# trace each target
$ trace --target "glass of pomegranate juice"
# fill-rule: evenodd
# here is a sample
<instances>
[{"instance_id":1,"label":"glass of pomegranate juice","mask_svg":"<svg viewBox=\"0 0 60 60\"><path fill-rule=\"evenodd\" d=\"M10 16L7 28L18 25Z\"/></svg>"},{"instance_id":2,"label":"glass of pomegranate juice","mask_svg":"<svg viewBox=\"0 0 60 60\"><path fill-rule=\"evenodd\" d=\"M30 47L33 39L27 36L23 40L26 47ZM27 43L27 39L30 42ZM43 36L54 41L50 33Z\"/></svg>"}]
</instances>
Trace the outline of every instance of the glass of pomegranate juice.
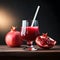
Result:
<instances>
[{"instance_id":1,"label":"glass of pomegranate juice","mask_svg":"<svg viewBox=\"0 0 60 60\"><path fill-rule=\"evenodd\" d=\"M31 50L36 50L38 49L34 48L33 43L34 40L35 42L36 37L39 36L39 26L36 26L36 22L35 21L35 25L31 27L31 25L30 27L28 23L25 19L23 23L22 21L23 26L22 24L21 31L21 35L22 39L26 40L27 42L28 48L27 46L28 50L33 51Z\"/></svg>"}]
</instances>

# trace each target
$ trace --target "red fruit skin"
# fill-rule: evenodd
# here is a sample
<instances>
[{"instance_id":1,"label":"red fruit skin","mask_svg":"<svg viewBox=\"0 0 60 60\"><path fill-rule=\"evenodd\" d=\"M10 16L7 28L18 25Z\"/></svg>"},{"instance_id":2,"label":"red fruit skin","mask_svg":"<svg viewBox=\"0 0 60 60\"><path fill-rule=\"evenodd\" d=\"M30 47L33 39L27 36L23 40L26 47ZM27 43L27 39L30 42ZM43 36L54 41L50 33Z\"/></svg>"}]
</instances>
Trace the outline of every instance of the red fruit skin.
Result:
<instances>
[{"instance_id":1,"label":"red fruit skin","mask_svg":"<svg viewBox=\"0 0 60 60\"><path fill-rule=\"evenodd\" d=\"M44 39L43 36L38 36L35 41L38 46L44 49L49 49L53 47L54 45L55 47L56 41L49 37L47 38L45 37Z\"/></svg>"},{"instance_id":2,"label":"red fruit skin","mask_svg":"<svg viewBox=\"0 0 60 60\"><path fill-rule=\"evenodd\" d=\"M8 32L5 38L5 43L6 41L7 46L14 47L19 47L22 43L22 39L19 31L11 31L9 32Z\"/></svg>"}]
</instances>

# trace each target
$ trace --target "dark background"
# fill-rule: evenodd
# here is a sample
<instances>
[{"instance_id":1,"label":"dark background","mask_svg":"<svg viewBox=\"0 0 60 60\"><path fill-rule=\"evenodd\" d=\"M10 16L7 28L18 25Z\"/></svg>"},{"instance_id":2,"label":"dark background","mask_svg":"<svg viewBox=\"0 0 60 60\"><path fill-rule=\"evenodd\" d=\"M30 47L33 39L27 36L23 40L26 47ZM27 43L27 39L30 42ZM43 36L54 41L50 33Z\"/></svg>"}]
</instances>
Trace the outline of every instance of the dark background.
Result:
<instances>
[{"instance_id":1,"label":"dark background","mask_svg":"<svg viewBox=\"0 0 60 60\"><path fill-rule=\"evenodd\" d=\"M53 1L49 0L1 0L3 1L0 0L0 7L2 5L3 6L10 9L14 14L17 18L16 23L17 21L16 27L17 25L17 30L20 30L21 22L23 19L30 20L32 20L36 10L37 6L40 5L41 7L38 14L36 19L39 21L40 33L40 34L45 33L47 32L49 36L56 40L58 45L59 43L60 45L60 24L59 19L60 21L59 15L60 17L60 12L59 7L60 9L60 4L58 0L51 0ZM8 31L4 33L0 32L0 44L5 44L5 40L3 39L5 39L5 35Z\"/></svg>"}]
</instances>

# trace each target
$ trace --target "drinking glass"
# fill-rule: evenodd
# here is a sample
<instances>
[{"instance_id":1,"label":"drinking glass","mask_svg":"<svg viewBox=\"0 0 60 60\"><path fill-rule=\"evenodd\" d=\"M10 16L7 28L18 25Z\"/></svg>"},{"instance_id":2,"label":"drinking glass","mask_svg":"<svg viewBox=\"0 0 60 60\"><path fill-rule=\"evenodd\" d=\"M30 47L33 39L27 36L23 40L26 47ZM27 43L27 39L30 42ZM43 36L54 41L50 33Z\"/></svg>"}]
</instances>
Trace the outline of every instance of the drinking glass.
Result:
<instances>
[{"instance_id":1,"label":"drinking glass","mask_svg":"<svg viewBox=\"0 0 60 60\"><path fill-rule=\"evenodd\" d=\"M21 34L22 39L26 41L28 46L27 49L31 51L37 50L33 45L34 40L35 42L36 37L40 35L38 23L38 21L36 19L32 27L30 26L28 21L26 20L22 20L22 21Z\"/></svg>"}]
</instances>

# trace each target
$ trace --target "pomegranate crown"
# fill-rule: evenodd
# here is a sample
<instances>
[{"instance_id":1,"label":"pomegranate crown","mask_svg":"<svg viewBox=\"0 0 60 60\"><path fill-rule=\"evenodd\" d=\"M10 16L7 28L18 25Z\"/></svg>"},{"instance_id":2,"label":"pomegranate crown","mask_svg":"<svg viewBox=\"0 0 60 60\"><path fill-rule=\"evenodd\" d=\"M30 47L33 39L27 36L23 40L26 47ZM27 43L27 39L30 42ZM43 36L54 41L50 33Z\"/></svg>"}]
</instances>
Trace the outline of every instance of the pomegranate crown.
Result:
<instances>
[{"instance_id":1,"label":"pomegranate crown","mask_svg":"<svg viewBox=\"0 0 60 60\"><path fill-rule=\"evenodd\" d=\"M14 27L13 25L11 28L11 31L15 31L16 29L15 25Z\"/></svg>"},{"instance_id":2,"label":"pomegranate crown","mask_svg":"<svg viewBox=\"0 0 60 60\"><path fill-rule=\"evenodd\" d=\"M42 33L43 36L46 37L48 36L48 33Z\"/></svg>"}]
</instances>

